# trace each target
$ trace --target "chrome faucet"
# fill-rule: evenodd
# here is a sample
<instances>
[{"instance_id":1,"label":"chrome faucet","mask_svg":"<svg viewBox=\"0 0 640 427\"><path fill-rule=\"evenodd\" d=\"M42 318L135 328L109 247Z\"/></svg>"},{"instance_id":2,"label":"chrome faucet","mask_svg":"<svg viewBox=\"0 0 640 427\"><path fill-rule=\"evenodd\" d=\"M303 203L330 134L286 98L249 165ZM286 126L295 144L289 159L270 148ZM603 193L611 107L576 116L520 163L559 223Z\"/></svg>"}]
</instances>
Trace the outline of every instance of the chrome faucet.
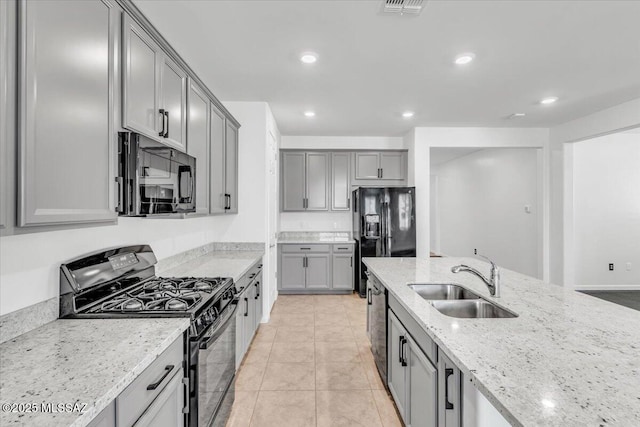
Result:
<instances>
[{"instance_id":1,"label":"chrome faucet","mask_svg":"<svg viewBox=\"0 0 640 427\"><path fill-rule=\"evenodd\" d=\"M463 264L455 266L451 268L452 273L464 272L468 272L473 274L482 279L489 289L490 295L494 297L500 297L500 271L498 266L492 261L488 258L481 255L477 255L487 260L491 264L490 277L489 280L481 273L476 269L472 267Z\"/></svg>"}]
</instances>

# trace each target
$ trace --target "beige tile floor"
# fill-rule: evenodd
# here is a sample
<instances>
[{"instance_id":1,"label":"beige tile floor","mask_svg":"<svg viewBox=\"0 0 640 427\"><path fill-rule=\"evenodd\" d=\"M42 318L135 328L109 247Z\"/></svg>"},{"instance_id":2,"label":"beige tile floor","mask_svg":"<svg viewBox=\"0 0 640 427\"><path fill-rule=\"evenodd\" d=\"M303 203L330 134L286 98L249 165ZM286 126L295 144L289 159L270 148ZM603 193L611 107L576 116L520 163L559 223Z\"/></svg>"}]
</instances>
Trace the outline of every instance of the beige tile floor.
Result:
<instances>
[{"instance_id":1,"label":"beige tile floor","mask_svg":"<svg viewBox=\"0 0 640 427\"><path fill-rule=\"evenodd\" d=\"M384 388L374 363L366 330L366 301L357 296L317 295L293 296L283 295L278 298L271 313L270 323L261 325L236 377L235 401L227 427L258 426L270 427L341 426L393 427L402 425L398 417L393 403Z\"/></svg>"}]
</instances>

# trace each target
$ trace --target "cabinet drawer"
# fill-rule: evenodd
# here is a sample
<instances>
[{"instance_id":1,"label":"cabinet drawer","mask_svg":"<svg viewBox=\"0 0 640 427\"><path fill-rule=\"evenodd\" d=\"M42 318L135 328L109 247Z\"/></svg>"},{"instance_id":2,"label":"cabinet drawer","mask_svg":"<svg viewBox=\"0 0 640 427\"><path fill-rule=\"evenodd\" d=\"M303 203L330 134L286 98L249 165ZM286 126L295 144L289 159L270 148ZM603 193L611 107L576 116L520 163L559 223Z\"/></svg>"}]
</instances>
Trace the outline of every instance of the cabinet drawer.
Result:
<instances>
[{"instance_id":1,"label":"cabinet drawer","mask_svg":"<svg viewBox=\"0 0 640 427\"><path fill-rule=\"evenodd\" d=\"M178 373L182 378L182 363L184 359L183 350L183 337L180 336L146 369L116 398L116 409L117 425L122 426L130 426L136 421L168 384L171 379ZM148 390L147 387L152 384L158 383L164 375L164 379L152 390ZM174 367L170 370L166 368L172 365Z\"/></svg>"},{"instance_id":2,"label":"cabinet drawer","mask_svg":"<svg viewBox=\"0 0 640 427\"><path fill-rule=\"evenodd\" d=\"M282 249L281 249L283 253L298 253L319 252L329 252L329 245L323 245L313 244L301 245L285 244L287 245L282 245Z\"/></svg>"},{"instance_id":3,"label":"cabinet drawer","mask_svg":"<svg viewBox=\"0 0 640 427\"><path fill-rule=\"evenodd\" d=\"M348 253L353 252L354 246L353 244L334 244L333 247L333 252L336 253Z\"/></svg>"}]
</instances>

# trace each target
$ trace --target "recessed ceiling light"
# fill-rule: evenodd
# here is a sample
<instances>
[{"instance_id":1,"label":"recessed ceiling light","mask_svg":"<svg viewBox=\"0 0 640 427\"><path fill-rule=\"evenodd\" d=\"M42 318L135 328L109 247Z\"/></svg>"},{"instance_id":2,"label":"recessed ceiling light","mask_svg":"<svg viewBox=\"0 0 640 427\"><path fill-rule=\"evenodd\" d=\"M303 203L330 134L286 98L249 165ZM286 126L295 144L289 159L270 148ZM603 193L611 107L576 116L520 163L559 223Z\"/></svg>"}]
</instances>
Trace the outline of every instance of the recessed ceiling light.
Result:
<instances>
[{"instance_id":1,"label":"recessed ceiling light","mask_svg":"<svg viewBox=\"0 0 640 427\"><path fill-rule=\"evenodd\" d=\"M414 112L410 111L407 111L402 113L402 117L406 118L410 118L414 116Z\"/></svg>"},{"instance_id":2,"label":"recessed ceiling light","mask_svg":"<svg viewBox=\"0 0 640 427\"><path fill-rule=\"evenodd\" d=\"M318 54L311 52L304 52L300 57L301 62L305 63L306 64L311 64L316 62L318 58Z\"/></svg>"},{"instance_id":3,"label":"recessed ceiling light","mask_svg":"<svg viewBox=\"0 0 640 427\"><path fill-rule=\"evenodd\" d=\"M315 116L315 112L311 111L308 111L304 112L304 114L306 117L313 117Z\"/></svg>"},{"instance_id":4,"label":"recessed ceiling light","mask_svg":"<svg viewBox=\"0 0 640 427\"><path fill-rule=\"evenodd\" d=\"M556 103L554 102L558 101L558 97L546 97L548 98L543 98L540 102L541 104L546 105Z\"/></svg>"},{"instance_id":5,"label":"recessed ceiling light","mask_svg":"<svg viewBox=\"0 0 640 427\"><path fill-rule=\"evenodd\" d=\"M464 65L468 64L474 60L475 58L475 54L471 53L464 53L457 56L456 57L454 62L458 65Z\"/></svg>"}]
</instances>

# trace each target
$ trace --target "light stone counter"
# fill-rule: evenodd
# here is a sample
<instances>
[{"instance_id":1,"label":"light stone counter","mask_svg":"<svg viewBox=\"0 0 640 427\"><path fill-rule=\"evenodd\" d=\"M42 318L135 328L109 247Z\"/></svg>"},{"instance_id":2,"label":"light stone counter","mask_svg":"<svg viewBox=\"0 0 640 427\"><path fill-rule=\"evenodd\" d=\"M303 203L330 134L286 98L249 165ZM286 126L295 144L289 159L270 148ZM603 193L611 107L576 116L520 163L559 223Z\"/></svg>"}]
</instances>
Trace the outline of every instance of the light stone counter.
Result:
<instances>
[{"instance_id":1,"label":"light stone counter","mask_svg":"<svg viewBox=\"0 0 640 427\"><path fill-rule=\"evenodd\" d=\"M325 243L355 243L350 232L281 232L277 240L280 244L302 244Z\"/></svg>"},{"instance_id":2,"label":"light stone counter","mask_svg":"<svg viewBox=\"0 0 640 427\"><path fill-rule=\"evenodd\" d=\"M478 260L465 258L363 258L369 268L463 372L466 380L470 380L504 416L512 425L537 426L640 426L640 312L507 270L502 269L502 294L500 298L490 298L486 285L477 277L467 273L451 274L450 267L462 263L473 266L488 275L489 265ZM509 319L460 319L443 315L406 285L410 283L425 283L429 282L460 284L517 313L520 317Z\"/></svg>"},{"instance_id":3,"label":"light stone counter","mask_svg":"<svg viewBox=\"0 0 640 427\"><path fill-rule=\"evenodd\" d=\"M228 251L215 251L209 252L183 263L165 270L159 267L156 270L157 275L164 277L183 277L187 276L196 277L232 277L235 283L250 270L249 269L259 261L265 253L262 251L230 250Z\"/></svg>"},{"instance_id":4,"label":"light stone counter","mask_svg":"<svg viewBox=\"0 0 640 427\"><path fill-rule=\"evenodd\" d=\"M57 320L0 345L0 399L4 409L0 413L0 426L85 426L107 406L177 338L189 327L189 318L133 319L71 319ZM6 403L43 403L86 404L85 412L35 413L19 413L5 412L4 407Z\"/></svg>"}]
</instances>

